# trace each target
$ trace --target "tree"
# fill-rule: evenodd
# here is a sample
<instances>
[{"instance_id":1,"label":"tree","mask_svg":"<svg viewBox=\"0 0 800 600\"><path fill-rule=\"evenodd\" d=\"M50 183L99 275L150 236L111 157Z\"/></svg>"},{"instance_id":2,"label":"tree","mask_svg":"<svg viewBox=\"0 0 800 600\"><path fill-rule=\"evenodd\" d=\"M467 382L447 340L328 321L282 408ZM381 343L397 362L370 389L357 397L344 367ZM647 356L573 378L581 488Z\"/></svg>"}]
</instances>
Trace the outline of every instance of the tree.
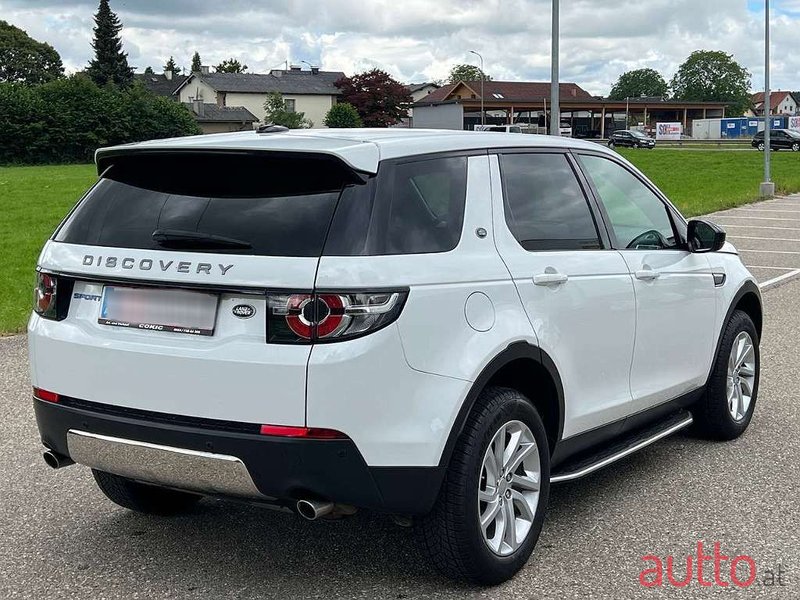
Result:
<instances>
[{"instance_id":1,"label":"tree","mask_svg":"<svg viewBox=\"0 0 800 600\"><path fill-rule=\"evenodd\" d=\"M675 99L686 101L713 101L730 103L728 114L732 116L741 115L750 103L751 74L734 60L733 56L721 51L711 51L699 50L692 53L680 67L671 82L671 86Z\"/></svg>"},{"instance_id":2,"label":"tree","mask_svg":"<svg viewBox=\"0 0 800 600\"><path fill-rule=\"evenodd\" d=\"M201 71L202 62L198 51L195 51L192 58L191 67L191 72L193 73Z\"/></svg>"},{"instance_id":3,"label":"tree","mask_svg":"<svg viewBox=\"0 0 800 600\"><path fill-rule=\"evenodd\" d=\"M173 56L170 56L166 63L163 67L163 71L172 71L174 75L179 75L182 69L176 65Z\"/></svg>"},{"instance_id":4,"label":"tree","mask_svg":"<svg viewBox=\"0 0 800 600\"><path fill-rule=\"evenodd\" d=\"M28 36L26 32L0 19L0 81L7 82L17 82L31 85L43 83L62 77L64 70L59 54L53 47L46 43L40 42Z\"/></svg>"},{"instance_id":5,"label":"tree","mask_svg":"<svg viewBox=\"0 0 800 600\"><path fill-rule=\"evenodd\" d=\"M352 104L356 109L366 127L386 127L398 123L402 118L407 117L407 110L412 101L411 97L405 86L394 79L387 73L377 68L363 73L337 80L335 84L342 92L342 101Z\"/></svg>"},{"instance_id":6,"label":"tree","mask_svg":"<svg viewBox=\"0 0 800 600\"><path fill-rule=\"evenodd\" d=\"M608 98L615 100L623 100L627 98L631 98L643 96L658 97L666 97L668 90L668 86L662 75L653 69L648 68L644 68L623 73L612 88Z\"/></svg>"},{"instance_id":7,"label":"tree","mask_svg":"<svg viewBox=\"0 0 800 600\"><path fill-rule=\"evenodd\" d=\"M334 128L346 128L361 127L363 123L356 109L353 105L346 102L338 102L332 106L326 115L323 122L327 127Z\"/></svg>"},{"instance_id":8,"label":"tree","mask_svg":"<svg viewBox=\"0 0 800 600\"><path fill-rule=\"evenodd\" d=\"M144 71L144 74L154 75L154 71L152 67L151 66L147 66Z\"/></svg>"},{"instance_id":9,"label":"tree","mask_svg":"<svg viewBox=\"0 0 800 600\"><path fill-rule=\"evenodd\" d=\"M246 64L242 64L234 58L229 58L231 59L224 60L219 64L215 66L216 72L223 73L243 73L247 70L248 66Z\"/></svg>"},{"instance_id":10,"label":"tree","mask_svg":"<svg viewBox=\"0 0 800 600\"><path fill-rule=\"evenodd\" d=\"M313 127L313 122L305 118L304 112L295 112L287 109L286 103L281 93L276 91L269 94L264 105L265 113L265 122L286 127L291 129L306 128Z\"/></svg>"},{"instance_id":11,"label":"tree","mask_svg":"<svg viewBox=\"0 0 800 600\"><path fill-rule=\"evenodd\" d=\"M115 13L111 11L108 0L100 0L98 10L95 16L94 39L92 45L95 51L95 56L85 71L96 84L101 86L110 83L124 87L130 85L133 80L133 69L128 65L127 54L122 51L122 42L119 35L122 25Z\"/></svg>"},{"instance_id":12,"label":"tree","mask_svg":"<svg viewBox=\"0 0 800 600\"><path fill-rule=\"evenodd\" d=\"M468 64L456 64L451 69L448 78L448 83L456 83L460 81L480 81L482 78L482 72L480 68L474 65ZM492 77L488 75L484 74L484 81L491 81Z\"/></svg>"}]
</instances>

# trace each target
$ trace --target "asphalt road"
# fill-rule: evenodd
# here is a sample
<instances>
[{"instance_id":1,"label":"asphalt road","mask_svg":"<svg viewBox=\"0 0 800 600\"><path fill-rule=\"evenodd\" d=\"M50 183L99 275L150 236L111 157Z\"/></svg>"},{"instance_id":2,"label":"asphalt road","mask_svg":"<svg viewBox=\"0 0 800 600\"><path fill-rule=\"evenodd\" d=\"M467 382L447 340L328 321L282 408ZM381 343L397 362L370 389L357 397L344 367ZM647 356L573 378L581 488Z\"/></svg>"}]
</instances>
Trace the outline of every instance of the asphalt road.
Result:
<instances>
[{"instance_id":1,"label":"asphalt road","mask_svg":"<svg viewBox=\"0 0 800 600\"><path fill-rule=\"evenodd\" d=\"M25 598L524 598L559 599L574 598L621 599L647 597L707 598L720 591L694 581L683 589L644 589L639 582L640 571L653 565L642 560L642 555L675 556L677 577L685 573L686 556L695 553L698 540L709 550L719 541L723 554L752 556L757 568L757 582L739 592L742 598L800 598L800 398L796 375L800 370L797 345L800 322L800 281L788 281L765 292L766 323L762 346L762 385L752 426L741 439L728 443L709 443L681 433L585 479L553 487L547 522L531 562L511 582L486 590L453 584L435 574L416 552L411 533L379 515L361 514L345 521L308 523L294 516L244 504L204 499L190 514L172 518L153 518L128 512L108 502L94 486L89 470L76 466L54 472L43 464L32 410L24 336L0 339L0 586L0 597ZM764 578L781 568L783 585L764 585ZM713 580L713 567L706 563L705 578ZM732 581L723 568L722 580Z\"/></svg>"}]
</instances>

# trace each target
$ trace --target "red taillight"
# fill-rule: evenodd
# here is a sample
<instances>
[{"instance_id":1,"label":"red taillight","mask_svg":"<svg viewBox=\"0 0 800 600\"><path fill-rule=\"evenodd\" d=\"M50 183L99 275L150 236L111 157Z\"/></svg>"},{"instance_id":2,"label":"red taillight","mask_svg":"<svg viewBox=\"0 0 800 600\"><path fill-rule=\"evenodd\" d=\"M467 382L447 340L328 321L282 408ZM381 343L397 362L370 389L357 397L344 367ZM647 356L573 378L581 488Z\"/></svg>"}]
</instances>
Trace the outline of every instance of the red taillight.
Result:
<instances>
[{"instance_id":1,"label":"red taillight","mask_svg":"<svg viewBox=\"0 0 800 600\"><path fill-rule=\"evenodd\" d=\"M260 432L263 435L283 437L313 439L347 439L347 436L341 432L331 429L273 425L261 425Z\"/></svg>"},{"instance_id":2,"label":"red taillight","mask_svg":"<svg viewBox=\"0 0 800 600\"><path fill-rule=\"evenodd\" d=\"M268 341L274 343L306 343L310 341L334 341L350 339L371 333L389 324L399 316L407 295L407 291L380 292L337 293L329 292L316 294L298 293L269 294L268 299Z\"/></svg>"},{"instance_id":3,"label":"red taillight","mask_svg":"<svg viewBox=\"0 0 800 600\"><path fill-rule=\"evenodd\" d=\"M46 273L38 272L37 277L36 286L34 292L34 311L41 316L46 318L53 319L57 318L57 305L56 301L57 287L57 279L53 276Z\"/></svg>"},{"instance_id":4,"label":"red taillight","mask_svg":"<svg viewBox=\"0 0 800 600\"><path fill-rule=\"evenodd\" d=\"M33 389L33 393L36 398L46 401L55 403L59 401L59 396L57 393L39 388L35 387Z\"/></svg>"}]
</instances>

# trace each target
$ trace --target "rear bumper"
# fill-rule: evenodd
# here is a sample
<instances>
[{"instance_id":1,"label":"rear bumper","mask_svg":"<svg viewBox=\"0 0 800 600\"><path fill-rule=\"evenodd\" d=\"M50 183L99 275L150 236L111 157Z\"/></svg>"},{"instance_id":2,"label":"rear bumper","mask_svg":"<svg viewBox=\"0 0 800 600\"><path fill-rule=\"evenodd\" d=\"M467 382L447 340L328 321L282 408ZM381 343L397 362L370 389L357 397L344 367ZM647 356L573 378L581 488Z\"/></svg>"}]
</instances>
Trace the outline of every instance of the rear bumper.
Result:
<instances>
[{"instance_id":1,"label":"rear bumper","mask_svg":"<svg viewBox=\"0 0 800 600\"><path fill-rule=\"evenodd\" d=\"M417 515L429 512L438 494L444 471L438 467L369 467L352 440L315 440L278 437L235 431L234 424L200 420L188 425L178 419L172 424L167 416L156 421L136 411L121 412L112 406L74 401L81 407L69 405L69 399L57 404L34 399L35 413L43 444L50 449L83 464L140 480L212 495L250 498L292 505L297 499L312 497L392 513Z\"/></svg>"}]
</instances>

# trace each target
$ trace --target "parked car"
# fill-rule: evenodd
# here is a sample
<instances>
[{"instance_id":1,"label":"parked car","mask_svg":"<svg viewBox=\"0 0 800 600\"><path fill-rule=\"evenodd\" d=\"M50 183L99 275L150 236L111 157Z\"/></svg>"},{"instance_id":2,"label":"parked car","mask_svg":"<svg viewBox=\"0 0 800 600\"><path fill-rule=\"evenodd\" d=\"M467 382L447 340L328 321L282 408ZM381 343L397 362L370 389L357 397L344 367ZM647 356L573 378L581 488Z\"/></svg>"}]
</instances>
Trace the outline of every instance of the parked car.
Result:
<instances>
[{"instance_id":1,"label":"parked car","mask_svg":"<svg viewBox=\"0 0 800 600\"><path fill-rule=\"evenodd\" d=\"M784 129L775 129L770 131L770 147L774 150L788 149L796 152L800 151L800 133L794 130ZM760 151L765 151L765 136L764 131L760 131L754 137L750 145Z\"/></svg>"},{"instance_id":2,"label":"parked car","mask_svg":"<svg viewBox=\"0 0 800 600\"><path fill-rule=\"evenodd\" d=\"M609 137L608 145L610 148L623 147L653 149L656 145L656 141L642 132L635 130L617 130Z\"/></svg>"},{"instance_id":3,"label":"parked car","mask_svg":"<svg viewBox=\"0 0 800 600\"><path fill-rule=\"evenodd\" d=\"M759 288L720 228L705 220L687 220L647 178L616 153L590 142L551 137L475 135L469 132L410 130L298 130L274 134L264 131L154 141L103 149L96 156L99 180L58 228L39 256L34 309L28 326L34 406L47 464L57 468L77 463L91 468L100 490L116 504L142 513L177 514L207 495L281 506L312 520L371 508L413 523L432 564L453 578L491 585L508 579L527 562L542 529L551 484L578 479L694 423L698 432L712 439L732 440L746 431L757 402L762 311ZM213 177L174 177L191 172L220 174Z\"/></svg>"},{"instance_id":4,"label":"parked car","mask_svg":"<svg viewBox=\"0 0 800 600\"><path fill-rule=\"evenodd\" d=\"M494 132L517 133L522 133L522 128L518 125L475 125L475 131Z\"/></svg>"}]
</instances>

